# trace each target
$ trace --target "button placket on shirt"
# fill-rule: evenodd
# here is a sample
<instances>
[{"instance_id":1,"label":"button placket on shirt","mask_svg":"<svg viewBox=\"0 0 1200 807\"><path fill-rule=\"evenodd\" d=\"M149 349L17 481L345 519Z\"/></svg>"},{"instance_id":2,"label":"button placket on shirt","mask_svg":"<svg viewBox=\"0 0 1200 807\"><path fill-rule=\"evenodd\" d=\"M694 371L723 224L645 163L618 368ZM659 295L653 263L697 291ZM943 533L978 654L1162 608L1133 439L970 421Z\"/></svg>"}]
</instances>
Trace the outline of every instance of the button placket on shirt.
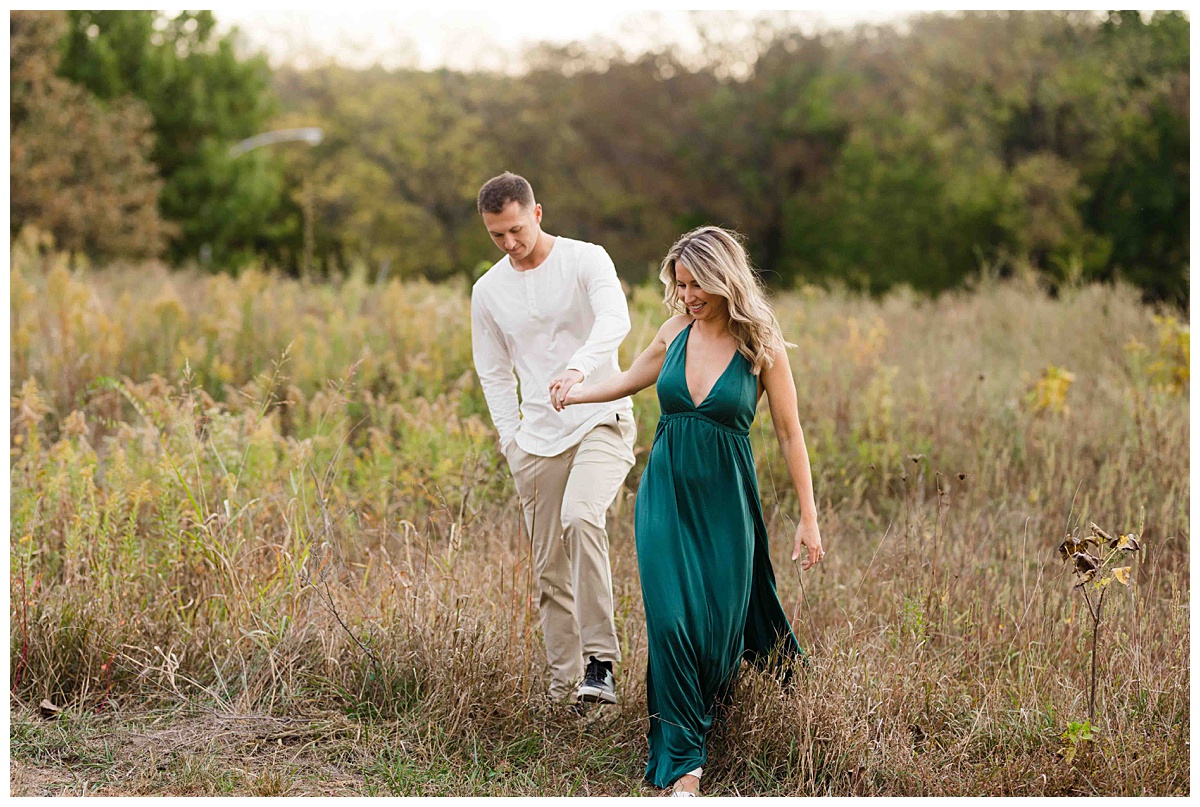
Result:
<instances>
[{"instance_id":1,"label":"button placket on shirt","mask_svg":"<svg viewBox=\"0 0 1200 807\"><path fill-rule=\"evenodd\" d=\"M523 275L527 304L531 313L535 316L540 316L540 311L537 304L535 289L535 284L530 272L526 271Z\"/></svg>"}]
</instances>

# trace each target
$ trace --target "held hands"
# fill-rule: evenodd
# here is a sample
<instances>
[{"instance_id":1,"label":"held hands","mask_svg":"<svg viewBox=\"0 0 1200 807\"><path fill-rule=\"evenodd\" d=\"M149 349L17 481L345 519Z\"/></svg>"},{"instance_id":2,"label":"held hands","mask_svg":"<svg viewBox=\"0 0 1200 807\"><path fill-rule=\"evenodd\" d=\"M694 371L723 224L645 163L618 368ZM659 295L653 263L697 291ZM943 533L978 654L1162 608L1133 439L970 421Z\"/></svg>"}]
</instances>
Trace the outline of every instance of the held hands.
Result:
<instances>
[{"instance_id":1,"label":"held hands","mask_svg":"<svg viewBox=\"0 0 1200 807\"><path fill-rule=\"evenodd\" d=\"M552 406L558 411L562 411L565 407L573 402L570 398L569 393L574 386L583 380L583 374L576 370L568 370L549 383L549 395Z\"/></svg>"},{"instance_id":2,"label":"held hands","mask_svg":"<svg viewBox=\"0 0 1200 807\"><path fill-rule=\"evenodd\" d=\"M800 556L802 547L807 547L807 555L801 565L802 570L808 570L824 557L825 552L822 546L822 542L818 526L815 519L801 521L797 528L794 547L791 559L795 562Z\"/></svg>"}]
</instances>

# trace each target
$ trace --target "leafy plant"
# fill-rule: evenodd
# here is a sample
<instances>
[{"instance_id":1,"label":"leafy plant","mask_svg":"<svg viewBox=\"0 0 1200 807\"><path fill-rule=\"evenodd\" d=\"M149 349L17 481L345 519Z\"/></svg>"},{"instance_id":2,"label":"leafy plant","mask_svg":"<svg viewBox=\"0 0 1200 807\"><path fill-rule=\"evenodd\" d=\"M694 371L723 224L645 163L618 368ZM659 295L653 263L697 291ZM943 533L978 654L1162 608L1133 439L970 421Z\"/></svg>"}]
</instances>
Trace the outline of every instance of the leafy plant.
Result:
<instances>
[{"instance_id":1,"label":"leafy plant","mask_svg":"<svg viewBox=\"0 0 1200 807\"><path fill-rule=\"evenodd\" d=\"M1094 523L1089 523L1088 533L1081 537L1070 533L1058 548L1064 562L1071 562L1077 581L1074 588L1080 591L1087 605L1092 622L1091 670L1089 686L1088 709L1089 721L1095 721L1095 700L1097 676L1098 642L1104 602L1108 586L1115 581L1125 586L1131 586L1131 566L1114 566L1116 562L1127 558L1127 553L1138 553L1142 547L1141 537L1144 529L1144 507L1136 533L1111 535Z\"/></svg>"},{"instance_id":2,"label":"leafy plant","mask_svg":"<svg viewBox=\"0 0 1200 807\"><path fill-rule=\"evenodd\" d=\"M1175 394L1184 394L1188 390L1190 378L1189 370L1190 362L1190 326L1180 322L1172 315L1153 317L1158 330L1158 344L1155 358L1148 369L1155 384Z\"/></svg>"},{"instance_id":3,"label":"leafy plant","mask_svg":"<svg viewBox=\"0 0 1200 807\"><path fill-rule=\"evenodd\" d=\"M1068 392L1075 378L1074 374L1060 367L1049 365L1045 369L1026 397L1026 404L1035 412L1050 412L1058 414L1070 414L1070 409L1066 402Z\"/></svg>"},{"instance_id":4,"label":"leafy plant","mask_svg":"<svg viewBox=\"0 0 1200 807\"><path fill-rule=\"evenodd\" d=\"M1073 761L1081 744L1085 742L1093 742L1098 729L1094 728L1089 719L1082 722L1072 721L1068 723L1067 729L1060 735L1066 744L1059 752L1063 762L1068 765Z\"/></svg>"}]
</instances>

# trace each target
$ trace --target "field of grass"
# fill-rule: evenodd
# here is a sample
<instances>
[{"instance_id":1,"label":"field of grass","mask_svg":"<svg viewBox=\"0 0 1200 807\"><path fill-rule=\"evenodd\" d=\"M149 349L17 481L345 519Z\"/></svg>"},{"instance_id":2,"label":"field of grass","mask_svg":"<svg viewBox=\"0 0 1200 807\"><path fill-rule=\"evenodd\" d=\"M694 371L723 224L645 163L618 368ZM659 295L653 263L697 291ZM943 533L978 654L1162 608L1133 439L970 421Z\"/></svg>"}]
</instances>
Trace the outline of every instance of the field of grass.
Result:
<instances>
[{"instance_id":1,"label":"field of grass","mask_svg":"<svg viewBox=\"0 0 1200 807\"><path fill-rule=\"evenodd\" d=\"M251 271L238 277L173 274L151 264L68 271L64 258L15 242L11 275L11 786L13 794L656 794L640 781L645 762L645 637L632 527L633 495L658 414L652 389L636 397L639 459L609 518L617 621L626 659L617 671L623 702L579 721L543 702L544 668L526 541L471 362L467 287L394 280L379 288L359 277L315 285ZM1130 287L1070 287L1056 298L1015 279L930 301L901 291L879 300L807 288L774 298L789 340L828 557L809 573L788 560L797 509L764 404L752 434L781 598L813 663L789 690L754 672L741 677L730 719L713 735L703 784L710 795L1186 794L1190 791L1188 324L1142 305ZM1124 554L1130 586L1108 586L1099 636L1095 720L1087 724L1093 629L1087 602L1057 547L1094 524L1111 533L1140 533L1141 551ZM631 289L632 330L620 353L625 367L665 317L654 288Z\"/></svg>"}]
</instances>

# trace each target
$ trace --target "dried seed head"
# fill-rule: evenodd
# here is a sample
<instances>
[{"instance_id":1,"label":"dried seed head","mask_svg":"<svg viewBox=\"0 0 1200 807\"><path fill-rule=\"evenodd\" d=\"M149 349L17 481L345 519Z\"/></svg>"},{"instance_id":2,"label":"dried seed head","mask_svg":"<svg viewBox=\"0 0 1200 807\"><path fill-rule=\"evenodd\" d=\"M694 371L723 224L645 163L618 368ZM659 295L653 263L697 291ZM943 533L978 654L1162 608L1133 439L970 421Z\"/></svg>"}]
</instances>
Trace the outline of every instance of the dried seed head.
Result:
<instances>
[{"instance_id":1,"label":"dried seed head","mask_svg":"<svg viewBox=\"0 0 1200 807\"><path fill-rule=\"evenodd\" d=\"M62 429L62 433L66 436L82 436L88 434L88 429L84 414L78 410L74 410L64 421Z\"/></svg>"},{"instance_id":2,"label":"dried seed head","mask_svg":"<svg viewBox=\"0 0 1200 807\"><path fill-rule=\"evenodd\" d=\"M29 427L38 424L45 415L49 413L51 409L41 394L36 379L29 378L23 383L20 393L12 398L11 408L18 411L12 419L18 424Z\"/></svg>"}]
</instances>

